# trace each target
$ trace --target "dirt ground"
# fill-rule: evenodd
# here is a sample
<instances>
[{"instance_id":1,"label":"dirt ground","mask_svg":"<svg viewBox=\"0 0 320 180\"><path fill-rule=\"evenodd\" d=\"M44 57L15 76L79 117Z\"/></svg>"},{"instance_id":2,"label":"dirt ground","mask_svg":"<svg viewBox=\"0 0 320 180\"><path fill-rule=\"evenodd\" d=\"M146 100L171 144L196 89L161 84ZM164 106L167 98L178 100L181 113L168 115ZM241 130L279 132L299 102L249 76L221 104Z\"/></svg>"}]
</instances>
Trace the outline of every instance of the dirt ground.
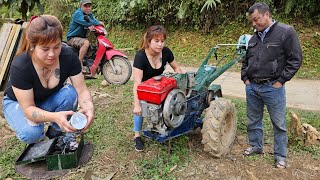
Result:
<instances>
[{"instance_id":1,"label":"dirt ground","mask_svg":"<svg viewBox=\"0 0 320 180\"><path fill-rule=\"evenodd\" d=\"M177 179L198 179L202 180L209 179L229 179L233 180L248 179L256 180L257 179L320 179L320 159L314 159L310 153L298 153L289 150L288 157L288 168L283 170L274 168L273 155L273 148L272 144L265 144L265 154L252 157L244 157L242 154L243 150L248 146L247 142L247 138L241 135L237 135L234 145L230 153L225 158L217 159L211 157L210 155L203 151L203 147L201 143L201 132L198 130L189 135L189 149L188 156L193 160L183 167L178 166L170 173ZM94 163L101 163L98 167L103 168L103 172L117 172L112 179L132 179L138 170L137 165L131 160L136 160L145 156L153 156L156 152L147 151L143 153L138 153L133 150L129 150L128 155L128 162L122 163L124 162L119 163L114 156L117 153L112 153L112 151L102 153L100 158L94 161ZM2 114L0 114L0 146L2 146L7 139L13 137L15 135L6 124L4 119L1 118ZM77 172L71 172L71 177L73 173L79 173Z\"/></svg>"},{"instance_id":2,"label":"dirt ground","mask_svg":"<svg viewBox=\"0 0 320 180\"><path fill-rule=\"evenodd\" d=\"M230 153L225 158L217 159L211 157L210 155L203 151L201 143L201 133L197 132L196 133L189 135L190 139L189 146L190 148L189 155L193 161L189 163L184 167L176 167L176 170L172 171L173 176L177 179L192 179L196 180L215 179L229 179L233 180L248 179L254 180L261 179L313 179L315 180L320 179L320 159L315 159L309 154L304 153L298 154L289 151L288 156L288 168L283 170L274 168L273 164L272 145L265 145L265 154L252 157L244 157L242 154L243 150L247 145L246 138L242 136L238 136ZM113 179L131 179L138 170L134 163L130 162L124 167L121 168L115 161L116 157L112 155L117 153L109 152L105 154L102 154L100 160L101 164L100 168L106 168L103 172L117 172ZM9 138L11 138L15 134L6 127L0 127L0 147ZM132 150L128 153L129 159L137 159L144 155L142 155ZM153 152L144 152L147 153L155 153Z\"/></svg>"},{"instance_id":3,"label":"dirt ground","mask_svg":"<svg viewBox=\"0 0 320 180\"><path fill-rule=\"evenodd\" d=\"M288 155L288 166L285 170L274 168L273 151L273 146L267 143L264 147L264 154L250 157L246 157L242 155L244 149L248 146L246 137L238 135L231 151L225 158L217 159L213 158L202 150L201 139L201 133L190 134L189 136L191 140L192 149L194 156L191 164L187 166L185 172L177 173L178 179L253 179L251 180L260 179L320 179L320 159L315 159L309 154L301 153L300 155L289 150Z\"/></svg>"},{"instance_id":4,"label":"dirt ground","mask_svg":"<svg viewBox=\"0 0 320 180\"><path fill-rule=\"evenodd\" d=\"M299 154L289 151L288 156L288 167L285 169L278 169L274 167L273 156L273 149L272 145L265 145L264 154L250 157L244 157L242 154L243 150L248 146L246 137L242 136L237 136L235 143L230 153L225 158L217 159L212 157L204 151L201 142L201 135L200 131L196 131L193 133L188 135L190 139L189 144L189 150L188 157L193 160L183 167L174 167L171 174L177 179L186 180L184 179L201 180L224 179L237 180L248 179L252 180L265 179L270 179L274 180L279 179L291 180L298 179L305 179L316 180L320 179L320 159L315 159L309 154L303 153ZM103 171L112 172L117 172L113 179L133 179L134 174L137 174L138 168L133 162L133 160L140 159L147 157L156 157L158 153L147 149L144 153L138 153L130 149L127 155L131 160L124 164L117 162L116 157L113 157L114 152L108 152L99 160L103 169ZM172 146L174 146L174 142L172 142Z\"/></svg>"}]
</instances>

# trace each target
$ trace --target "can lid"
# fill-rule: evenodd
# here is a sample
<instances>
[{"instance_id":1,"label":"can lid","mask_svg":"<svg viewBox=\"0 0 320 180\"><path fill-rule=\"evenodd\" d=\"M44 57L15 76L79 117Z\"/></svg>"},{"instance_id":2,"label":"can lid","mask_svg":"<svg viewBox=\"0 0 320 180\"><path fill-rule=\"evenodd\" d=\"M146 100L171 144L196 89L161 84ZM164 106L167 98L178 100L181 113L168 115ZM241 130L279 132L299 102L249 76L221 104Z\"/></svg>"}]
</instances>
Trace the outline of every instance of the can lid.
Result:
<instances>
[{"instance_id":1,"label":"can lid","mask_svg":"<svg viewBox=\"0 0 320 180\"><path fill-rule=\"evenodd\" d=\"M87 119L86 117L83 113L77 112L73 114L70 119L70 123L75 129L79 130L83 129L86 125L87 123Z\"/></svg>"}]
</instances>

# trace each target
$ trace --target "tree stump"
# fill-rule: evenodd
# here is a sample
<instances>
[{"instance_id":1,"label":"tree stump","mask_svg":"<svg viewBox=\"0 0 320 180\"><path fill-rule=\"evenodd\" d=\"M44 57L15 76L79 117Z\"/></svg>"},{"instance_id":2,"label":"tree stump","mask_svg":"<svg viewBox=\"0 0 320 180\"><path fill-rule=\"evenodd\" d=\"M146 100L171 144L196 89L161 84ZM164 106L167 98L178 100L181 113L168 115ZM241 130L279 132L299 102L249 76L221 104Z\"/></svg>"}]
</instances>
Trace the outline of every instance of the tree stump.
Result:
<instances>
[{"instance_id":1,"label":"tree stump","mask_svg":"<svg viewBox=\"0 0 320 180\"><path fill-rule=\"evenodd\" d=\"M318 132L316 128L315 128L309 124L305 123L301 124L301 118L293 112L290 112L291 121L290 122L289 129L288 129L290 133L294 136L294 138L302 138L305 146L309 146L320 143L320 132Z\"/></svg>"},{"instance_id":2,"label":"tree stump","mask_svg":"<svg viewBox=\"0 0 320 180\"><path fill-rule=\"evenodd\" d=\"M302 137L303 135L303 129L301 123L301 118L293 112L290 112L291 122L290 120L289 131L294 137Z\"/></svg>"},{"instance_id":3,"label":"tree stump","mask_svg":"<svg viewBox=\"0 0 320 180\"><path fill-rule=\"evenodd\" d=\"M302 124L304 136L304 142L305 146L310 146L316 144L318 144L320 141L320 132L316 131L318 130L309 124L305 123L303 124Z\"/></svg>"}]
</instances>

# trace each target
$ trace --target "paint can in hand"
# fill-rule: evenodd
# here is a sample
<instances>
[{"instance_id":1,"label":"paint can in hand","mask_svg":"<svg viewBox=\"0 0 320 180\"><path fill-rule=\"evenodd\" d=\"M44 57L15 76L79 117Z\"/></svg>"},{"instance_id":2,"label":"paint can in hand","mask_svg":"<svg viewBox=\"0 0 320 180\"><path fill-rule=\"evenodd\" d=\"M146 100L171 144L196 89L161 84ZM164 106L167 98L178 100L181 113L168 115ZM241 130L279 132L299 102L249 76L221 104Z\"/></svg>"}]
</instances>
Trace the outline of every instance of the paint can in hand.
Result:
<instances>
[{"instance_id":1,"label":"paint can in hand","mask_svg":"<svg viewBox=\"0 0 320 180\"><path fill-rule=\"evenodd\" d=\"M83 129L86 125L87 124L87 120L86 116L83 113L77 112L75 113L71 116L71 117L69 121L71 125L72 126L76 129L79 130Z\"/></svg>"}]
</instances>

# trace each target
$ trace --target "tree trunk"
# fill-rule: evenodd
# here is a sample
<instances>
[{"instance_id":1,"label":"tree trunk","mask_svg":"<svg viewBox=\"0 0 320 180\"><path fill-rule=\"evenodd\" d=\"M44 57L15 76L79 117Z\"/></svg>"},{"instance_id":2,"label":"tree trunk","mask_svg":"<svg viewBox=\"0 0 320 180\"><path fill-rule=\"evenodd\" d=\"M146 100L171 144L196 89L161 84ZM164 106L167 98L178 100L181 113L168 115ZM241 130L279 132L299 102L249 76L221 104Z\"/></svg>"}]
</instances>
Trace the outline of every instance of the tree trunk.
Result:
<instances>
[{"instance_id":1,"label":"tree trunk","mask_svg":"<svg viewBox=\"0 0 320 180\"><path fill-rule=\"evenodd\" d=\"M21 10L20 8L22 16L22 20L27 21L27 17L28 5L26 1L24 0L21 2Z\"/></svg>"},{"instance_id":2,"label":"tree trunk","mask_svg":"<svg viewBox=\"0 0 320 180\"><path fill-rule=\"evenodd\" d=\"M211 28L212 23L214 20L216 15L216 11L212 9L213 10L206 10L204 15L204 19L205 23L203 27L203 31L204 33L208 33L210 30L210 26Z\"/></svg>"}]
</instances>

